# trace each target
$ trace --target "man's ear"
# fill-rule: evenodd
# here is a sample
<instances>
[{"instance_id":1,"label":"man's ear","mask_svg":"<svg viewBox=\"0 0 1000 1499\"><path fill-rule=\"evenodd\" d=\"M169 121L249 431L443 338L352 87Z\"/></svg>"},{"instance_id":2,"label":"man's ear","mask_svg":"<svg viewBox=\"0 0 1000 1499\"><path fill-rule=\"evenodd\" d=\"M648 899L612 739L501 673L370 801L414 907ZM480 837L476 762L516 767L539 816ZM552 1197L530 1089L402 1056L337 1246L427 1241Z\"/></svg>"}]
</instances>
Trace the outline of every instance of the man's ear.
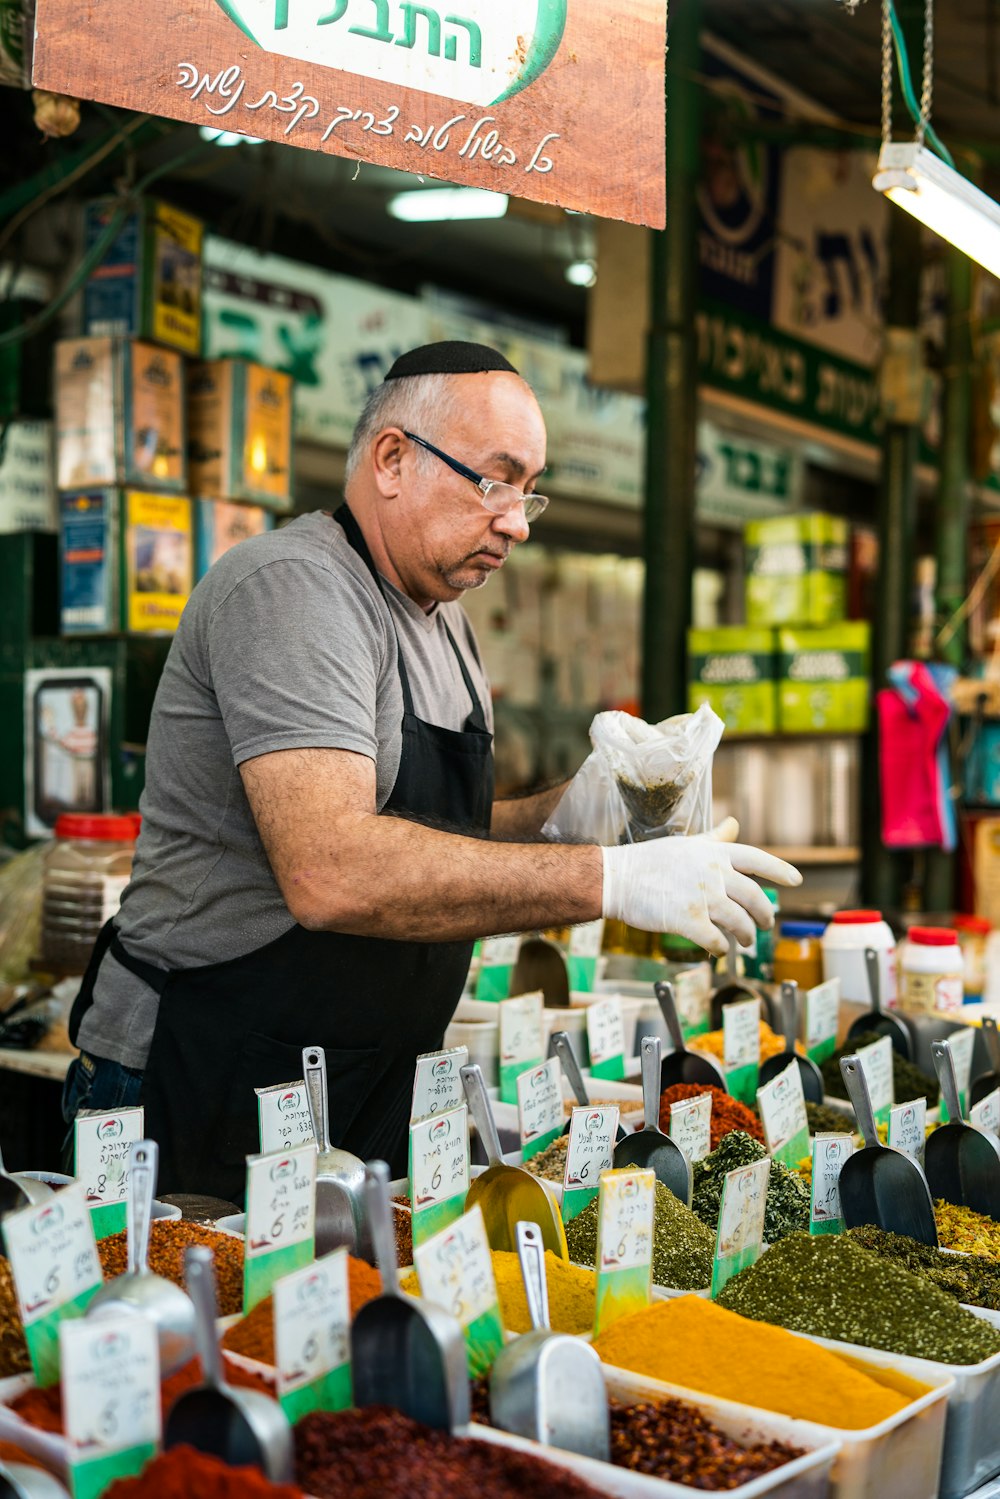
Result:
<instances>
[{"instance_id":1,"label":"man's ear","mask_svg":"<svg viewBox=\"0 0 1000 1499\"><path fill-rule=\"evenodd\" d=\"M378 434L372 446L372 471L375 483L382 498L391 499L398 497L401 487L401 465L407 441L398 428L387 428Z\"/></svg>"}]
</instances>

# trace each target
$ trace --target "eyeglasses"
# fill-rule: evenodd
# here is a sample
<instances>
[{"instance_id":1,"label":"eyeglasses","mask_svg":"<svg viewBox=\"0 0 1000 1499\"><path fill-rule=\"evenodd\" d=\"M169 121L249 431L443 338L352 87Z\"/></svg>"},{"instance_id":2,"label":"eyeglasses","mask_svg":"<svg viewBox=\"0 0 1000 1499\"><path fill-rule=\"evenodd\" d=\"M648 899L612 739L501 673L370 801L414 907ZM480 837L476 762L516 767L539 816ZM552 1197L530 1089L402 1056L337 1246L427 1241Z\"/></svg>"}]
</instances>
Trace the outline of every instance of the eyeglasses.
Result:
<instances>
[{"instance_id":1,"label":"eyeglasses","mask_svg":"<svg viewBox=\"0 0 1000 1499\"><path fill-rule=\"evenodd\" d=\"M502 515L523 502L525 519L529 524L538 518L548 506L549 498L536 493L525 493L509 483L487 479L424 439L404 429L405 436L437 457L459 475L468 479L477 486L483 506L493 514Z\"/></svg>"}]
</instances>

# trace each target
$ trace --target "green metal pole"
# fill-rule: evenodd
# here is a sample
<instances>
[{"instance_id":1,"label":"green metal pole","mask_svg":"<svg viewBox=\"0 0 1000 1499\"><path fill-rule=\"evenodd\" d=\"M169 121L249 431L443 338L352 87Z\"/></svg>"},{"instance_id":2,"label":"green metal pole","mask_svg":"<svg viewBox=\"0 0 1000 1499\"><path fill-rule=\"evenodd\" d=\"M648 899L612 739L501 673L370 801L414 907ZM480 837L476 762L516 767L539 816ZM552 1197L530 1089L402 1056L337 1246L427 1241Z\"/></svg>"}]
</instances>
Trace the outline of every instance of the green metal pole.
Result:
<instances>
[{"instance_id":1,"label":"green metal pole","mask_svg":"<svg viewBox=\"0 0 1000 1499\"><path fill-rule=\"evenodd\" d=\"M692 573L694 568L695 480L697 400L695 324L697 293L696 193L700 134L700 93L695 77L698 69L701 0L673 0L667 66L666 174L667 178L667 225L664 231L651 231L650 307L646 362L647 422L644 509L645 584L643 610L642 706L647 721L655 722L686 707L686 635L690 622Z\"/></svg>"}]
</instances>

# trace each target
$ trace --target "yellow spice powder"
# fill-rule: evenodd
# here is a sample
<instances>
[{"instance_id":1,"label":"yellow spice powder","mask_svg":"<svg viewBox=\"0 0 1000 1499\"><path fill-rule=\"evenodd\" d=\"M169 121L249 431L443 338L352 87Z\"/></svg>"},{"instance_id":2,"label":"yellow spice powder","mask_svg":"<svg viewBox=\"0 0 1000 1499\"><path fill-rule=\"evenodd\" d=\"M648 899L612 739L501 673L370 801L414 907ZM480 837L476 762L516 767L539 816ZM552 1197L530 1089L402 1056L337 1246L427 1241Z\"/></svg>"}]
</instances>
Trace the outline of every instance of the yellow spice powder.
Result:
<instances>
[{"instance_id":1,"label":"yellow spice powder","mask_svg":"<svg viewBox=\"0 0 1000 1499\"><path fill-rule=\"evenodd\" d=\"M546 1250L545 1259L550 1325L554 1331L575 1334L589 1333L594 1325L596 1276L593 1271L569 1263ZM503 1326L510 1331L520 1333L530 1331L531 1325L518 1257L515 1253L494 1252L491 1256L500 1304ZM420 1295L418 1276L412 1272L401 1280L401 1289L412 1295Z\"/></svg>"}]
</instances>

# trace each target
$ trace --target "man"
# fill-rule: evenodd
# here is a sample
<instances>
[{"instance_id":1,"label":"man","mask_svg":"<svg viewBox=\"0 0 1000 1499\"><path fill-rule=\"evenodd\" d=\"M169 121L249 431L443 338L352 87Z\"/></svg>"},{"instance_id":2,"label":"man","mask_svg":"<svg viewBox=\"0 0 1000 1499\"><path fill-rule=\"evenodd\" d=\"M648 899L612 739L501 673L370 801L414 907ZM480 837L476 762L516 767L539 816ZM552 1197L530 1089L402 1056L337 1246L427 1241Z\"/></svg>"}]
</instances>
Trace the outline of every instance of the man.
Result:
<instances>
[{"instance_id":1,"label":"man","mask_svg":"<svg viewBox=\"0 0 1000 1499\"><path fill-rule=\"evenodd\" d=\"M114 937L106 931L78 999L80 1060L68 1078L63 1112L143 1101L149 1133L160 1142L162 1189L193 1189L239 1200L246 1154L257 1148L254 1088L296 1078L304 1044L326 1047L332 1142L364 1157L383 1156L403 1175L414 1057L439 1046L460 994L475 937L612 916L649 929L678 932L721 952L727 930L746 940L774 917L752 875L797 884L797 871L759 851L692 837L613 849L536 842L561 789L494 803L489 691L459 598L495 573L546 504L534 488L545 466L545 429L537 401L511 364L492 348L445 342L402 355L365 406L348 455L344 505L333 515L314 513L229 551L198 585L179 625L156 697L149 735L142 835Z\"/></svg>"}]
</instances>

